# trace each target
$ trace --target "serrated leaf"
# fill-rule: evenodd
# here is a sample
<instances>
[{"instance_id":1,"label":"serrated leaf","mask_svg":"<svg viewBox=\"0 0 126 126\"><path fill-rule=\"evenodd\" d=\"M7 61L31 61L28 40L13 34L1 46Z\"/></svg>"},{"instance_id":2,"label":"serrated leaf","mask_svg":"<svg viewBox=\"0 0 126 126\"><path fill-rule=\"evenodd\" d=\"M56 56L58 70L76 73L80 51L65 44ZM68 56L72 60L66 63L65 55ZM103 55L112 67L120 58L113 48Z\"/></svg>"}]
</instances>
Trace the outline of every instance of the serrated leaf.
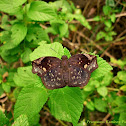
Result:
<instances>
[{"instance_id":1,"label":"serrated leaf","mask_svg":"<svg viewBox=\"0 0 126 126\"><path fill-rule=\"evenodd\" d=\"M30 53L33 51L29 48L25 48L24 52L21 54L22 61L25 63L29 62L30 60Z\"/></svg>"},{"instance_id":2,"label":"serrated leaf","mask_svg":"<svg viewBox=\"0 0 126 126\"><path fill-rule=\"evenodd\" d=\"M30 66L26 66L28 67L19 67L17 71L17 74L16 72L13 79L16 85L20 87L24 87L29 85L33 86L42 87L42 83L40 78L35 74L32 73L32 67Z\"/></svg>"},{"instance_id":3,"label":"serrated leaf","mask_svg":"<svg viewBox=\"0 0 126 126\"><path fill-rule=\"evenodd\" d=\"M101 96L105 97L108 93L108 91L106 87L104 86L100 86L102 87L98 87L97 90L97 91Z\"/></svg>"},{"instance_id":4,"label":"serrated leaf","mask_svg":"<svg viewBox=\"0 0 126 126\"><path fill-rule=\"evenodd\" d=\"M108 103L100 98L95 98L94 100L94 104L96 109L101 112L106 112L107 110L106 111L107 104Z\"/></svg>"},{"instance_id":5,"label":"serrated leaf","mask_svg":"<svg viewBox=\"0 0 126 126\"><path fill-rule=\"evenodd\" d=\"M14 107L14 119L18 118L21 114L26 114L28 118L28 120L29 120L38 113L39 113L39 112L47 100L48 99L48 95L46 90L44 89L46 88L33 87L30 86L23 88L19 95L16 103Z\"/></svg>"},{"instance_id":6,"label":"serrated leaf","mask_svg":"<svg viewBox=\"0 0 126 126\"><path fill-rule=\"evenodd\" d=\"M40 118L40 114L38 113L32 117L29 121L29 124L32 125L39 126L37 125L39 122Z\"/></svg>"},{"instance_id":7,"label":"serrated leaf","mask_svg":"<svg viewBox=\"0 0 126 126\"><path fill-rule=\"evenodd\" d=\"M19 6L26 2L28 0L0 0L0 11L2 11L8 13L14 13L18 11L19 11Z\"/></svg>"},{"instance_id":8,"label":"serrated leaf","mask_svg":"<svg viewBox=\"0 0 126 126\"><path fill-rule=\"evenodd\" d=\"M70 122L72 122L74 126L76 126L81 114L83 106L83 100L81 90L77 87L66 87L64 88L56 89L51 92L49 101L49 105L51 112L51 114L55 116L57 119L64 120Z\"/></svg>"},{"instance_id":9,"label":"serrated leaf","mask_svg":"<svg viewBox=\"0 0 126 126\"><path fill-rule=\"evenodd\" d=\"M111 84L113 77L113 73L111 72L107 73L103 78L101 84L103 86L107 86Z\"/></svg>"},{"instance_id":10,"label":"serrated leaf","mask_svg":"<svg viewBox=\"0 0 126 126\"><path fill-rule=\"evenodd\" d=\"M20 115L15 121L13 125L11 126L29 126L28 119L26 115Z\"/></svg>"},{"instance_id":11,"label":"serrated leaf","mask_svg":"<svg viewBox=\"0 0 126 126\"><path fill-rule=\"evenodd\" d=\"M30 24L32 25L28 26L28 31L26 37L26 38L28 42L32 42L32 44L37 45L38 45L39 42L44 41L50 42L49 36L48 35L44 29L41 29L43 28L36 24ZM31 46L31 43L30 44Z\"/></svg>"},{"instance_id":12,"label":"serrated leaf","mask_svg":"<svg viewBox=\"0 0 126 126\"><path fill-rule=\"evenodd\" d=\"M12 35L11 36L12 42L15 46L21 43L22 41L25 37L27 33L27 28L24 24L20 23L16 23L18 24L14 24L11 29Z\"/></svg>"},{"instance_id":13,"label":"serrated leaf","mask_svg":"<svg viewBox=\"0 0 126 126\"><path fill-rule=\"evenodd\" d=\"M62 58L60 57L64 54L64 50L62 44L61 44L57 42L50 44L43 44L43 41L40 46L33 51L30 55L30 57L31 61L32 61L41 57L49 56L53 56L55 57Z\"/></svg>"},{"instance_id":14,"label":"serrated leaf","mask_svg":"<svg viewBox=\"0 0 126 126\"><path fill-rule=\"evenodd\" d=\"M0 111L0 126L4 126L4 125L8 124L9 120L1 110Z\"/></svg>"},{"instance_id":15,"label":"serrated leaf","mask_svg":"<svg viewBox=\"0 0 126 126\"><path fill-rule=\"evenodd\" d=\"M113 69L107 62L100 57L97 56L97 59L98 67L91 75L91 77L97 79L95 78L99 78L103 76Z\"/></svg>"},{"instance_id":16,"label":"serrated leaf","mask_svg":"<svg viewBox=\"0 0 126 126\"><path fill-rule=\"evenodd\" d=\"M43 1L35 1L31 3L28 13L29 18L33 19L31 20L42 21L49 21L55 18L56 18L57 15L56 14L52 7L47 3Z\"/></svg>"},{"instance_id":17,"label":"serrated leaf","mask_svg":"<svg viewBox=\"0 0 126 126\"><path fill-rule=\"evenodd\" d=\"M60 38L61 37L65 36L68 31L68 25L65 21L58 19L59 20L54 20L50 21L51 26L55 31L58 35L59 33Z\"/></svg>"}]
</instances>

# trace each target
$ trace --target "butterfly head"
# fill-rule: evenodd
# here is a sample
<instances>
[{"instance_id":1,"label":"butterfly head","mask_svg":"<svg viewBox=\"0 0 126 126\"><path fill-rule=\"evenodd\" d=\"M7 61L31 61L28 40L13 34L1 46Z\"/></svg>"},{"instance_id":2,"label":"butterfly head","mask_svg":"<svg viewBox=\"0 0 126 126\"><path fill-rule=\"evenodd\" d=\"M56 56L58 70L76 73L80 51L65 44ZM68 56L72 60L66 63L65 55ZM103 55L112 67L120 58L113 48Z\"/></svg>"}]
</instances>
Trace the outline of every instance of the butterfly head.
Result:
<instances>
[{"instance_id":1,"label":"butterfly head","mask_svg":"<svg viewBox=\"0 0 126 126\"><path fill-rule=\"evenodd\" d=\"M62 56L61 60L62 59L63 60L67 60L68 58L66 55Z\"/></svg>"}]
</instances>

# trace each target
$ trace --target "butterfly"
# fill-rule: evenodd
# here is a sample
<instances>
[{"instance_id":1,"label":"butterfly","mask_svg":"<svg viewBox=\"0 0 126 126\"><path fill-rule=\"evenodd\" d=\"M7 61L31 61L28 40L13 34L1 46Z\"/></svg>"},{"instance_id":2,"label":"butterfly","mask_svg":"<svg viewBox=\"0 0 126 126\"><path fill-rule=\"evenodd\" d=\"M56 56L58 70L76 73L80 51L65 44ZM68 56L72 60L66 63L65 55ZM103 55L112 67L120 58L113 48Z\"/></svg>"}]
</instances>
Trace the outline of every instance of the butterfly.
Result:
<instances>
[{"instance_id":1,"label":"butterfly","mask_svg":"<svg viewBox=\"0 0 126 126\"><path fill-rule=\"evenodd\" d=\"M46 57L42 57L33 61L32 62L32 71L35 75L37 73L38 76L41 77L42 82L45 86L45 87L49 89L53 89L62 88L66 86L73 87L81 87L85 86L88 82L90 78L91 73L96 69L98 68L97 59L97 57L96 56L84 53L85 54L77 54L72 56L68 59L65 55L60 59L56 57L52 57L48 56Z\"/></svg>"}]
</instances>

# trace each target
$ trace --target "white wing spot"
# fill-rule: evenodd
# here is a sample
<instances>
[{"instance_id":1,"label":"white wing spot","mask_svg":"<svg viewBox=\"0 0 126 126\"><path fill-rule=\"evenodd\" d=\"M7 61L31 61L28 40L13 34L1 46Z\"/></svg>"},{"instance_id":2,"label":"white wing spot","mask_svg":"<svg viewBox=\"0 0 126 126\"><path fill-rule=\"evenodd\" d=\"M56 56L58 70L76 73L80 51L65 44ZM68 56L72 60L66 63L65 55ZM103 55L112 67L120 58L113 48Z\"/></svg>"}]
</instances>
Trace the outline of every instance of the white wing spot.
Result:
<instances>
[{"instance_id":1,"label":"white wing spot","mask_svg":"<svg viewBox=\"0 0 126 126\"><path fill-rule=\"evenodd\" d=\"M46 73L46 68L44 67L43 68L43 69Z\"/></svg>"},{"instance_id":2,"label":"white wing spot","mask_svg":"<svg viewBox=\"0 0 126 126\"><path fill-rule=\"evenodd\" d=\"M85 70L86 69L88 65L86 63L84 66Z\"/></svg>"}]
</instances>

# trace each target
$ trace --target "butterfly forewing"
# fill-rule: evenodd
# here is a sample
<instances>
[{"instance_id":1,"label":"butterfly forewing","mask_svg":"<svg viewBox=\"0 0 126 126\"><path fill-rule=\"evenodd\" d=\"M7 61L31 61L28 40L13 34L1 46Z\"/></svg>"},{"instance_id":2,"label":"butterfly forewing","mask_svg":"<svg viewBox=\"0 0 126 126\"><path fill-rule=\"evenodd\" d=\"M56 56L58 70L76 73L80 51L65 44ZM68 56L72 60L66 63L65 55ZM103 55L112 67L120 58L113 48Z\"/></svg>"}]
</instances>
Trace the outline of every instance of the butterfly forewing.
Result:
<instances>
[{"instance_id":1,"label":"butterfly forewing","mask_svg":"<svg viewBox=\"0 0 126 126\"><path fill-rule=\"evenodd\" d=\"M90 73L85 69L81 67L77 66L71 66L69 70L70 74L70 77L68 86L73 87L81 87L85 86L88 82L90 78Z\"/></svg>"},{"instance_id":2,"label":"butterfly forewing","mask_svg":"<svg viewBox=\"0 0 126 126\"><path fill-rule=\"evenodd\" d=\"M69 61L71 65L79 65L77 66L82 67L87 70L91 73L96 69L98 68L97 61L97 60L96 56L87 54L78 54L74 55L71 57L70 58L68 61Z\"/></svg>"}]
</instances>

